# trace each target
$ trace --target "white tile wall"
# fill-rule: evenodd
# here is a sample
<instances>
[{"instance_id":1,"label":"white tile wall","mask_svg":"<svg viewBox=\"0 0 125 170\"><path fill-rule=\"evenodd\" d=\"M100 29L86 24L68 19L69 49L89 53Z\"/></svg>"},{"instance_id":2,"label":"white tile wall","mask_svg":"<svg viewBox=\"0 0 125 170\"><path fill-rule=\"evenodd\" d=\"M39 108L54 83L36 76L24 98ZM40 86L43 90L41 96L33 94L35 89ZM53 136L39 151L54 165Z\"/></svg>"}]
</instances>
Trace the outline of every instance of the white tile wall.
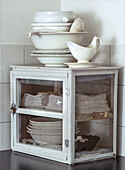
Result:
<instances>
[{"instance_id":1,"label":"white tile wall","mask_svg":"<svg viewBox=\"0 0 125 170\"><path fill-rule=\"evenodd\" d=\"M100 63L102 65L109 65L110 63L110 45L102 45L100 50L99 51L96 55L91 61L95 63Z\"/></svg>"},{"instance_id":2,"label":"white tile wall","mask_svg":"<svg viewBox=\"0 0 125 170\"><path fill-rule=\"evenodd\" d=\"M6 150L11 148L10 140L11 138L10 127L10 123L0 123L0 150Z\"/></svg>"},{"instance_id":3,"label":"white tile wall","mask_svg":"<svg viewBox=\"0 0 125 170\"><path fill-rule=\"evenodd\" d=\"M0 122L6 122L10 121L10 95L9 84L0 84Z\"/></svg>"},{"instance_id":4,"label":"white tile wall","mask_svg":"<svg viewBox=\"0 0 125 170\"><path fill-rule=\"evenodd\" d=\"M120 1L114 0L107 1L103 0L61 0L61 10L71 10L75 11L77 17L81 17L85 23L85 30L89 32L88 36L84 37L87 42L90 42L91 38L95 35L100 36L103 42L103 43L108 44L125 43L125 31L124 33L125 27L124 17L125 15L125 1L123 0L118 0Z\"/></svg>"},{"instance_id":5,"label":"white tile wall","mask_svg":"<svg viewBox=\"0 0 125 170\"><path fill-rule=\"evenodd\" d=\"M32 50L33 52L35 50L33 45L25 45L25 65L40 65L40 63L37 59L36 57L31 57L30 55Z\"/></svg>"},{"instance_id":6,"label":"white tile wall","mask_svg":"<svg viewBox=\"0 0 125 170\"><path fill-rule=\"evenodd\" d=\"M111 48L111 65L116 66L118 66L125 67L125 44L115 44L117 45L112 45Z\"/></svg>"},{"instance_id":7,"label":"white tile wall","mask_svg":"<svg viewBox=\"0 0 125 170\"><path fill-rule=\"evenodd\" d=\"M117 135L117 142L118 140L117 145L117 151L118 155L123 156L125 156L125 127L122 127L118 126Z\"/></svg>"},{"instance_id":8,"label":"white tile wall","mask_svg":"<svg viewBox=\"0 0 125 170\"><path fill-rule=\"evenodd\" d=\"M56 11L60 10L60 0L0 0L0 42L3 43L30 43L28 36L25 34L31 31L31 24L33 21L33 17L34 19L35 12L44 11Z\"/></svg>"},{"instance_id":9,"label":"white tile wall","mask_svg":"<svg viewBox=\"0 0 125 170\"><path fill-rule=\"evenodd\" d=\"M1 73L0 78L0 83L9 83L10 79L9 81L10 78L9 77L10 65L14 65L18 64L21 65L19 64L24 64L24 46L22 45L1 45L1 62L0 75Z\"/></svg>"}]
</instances>

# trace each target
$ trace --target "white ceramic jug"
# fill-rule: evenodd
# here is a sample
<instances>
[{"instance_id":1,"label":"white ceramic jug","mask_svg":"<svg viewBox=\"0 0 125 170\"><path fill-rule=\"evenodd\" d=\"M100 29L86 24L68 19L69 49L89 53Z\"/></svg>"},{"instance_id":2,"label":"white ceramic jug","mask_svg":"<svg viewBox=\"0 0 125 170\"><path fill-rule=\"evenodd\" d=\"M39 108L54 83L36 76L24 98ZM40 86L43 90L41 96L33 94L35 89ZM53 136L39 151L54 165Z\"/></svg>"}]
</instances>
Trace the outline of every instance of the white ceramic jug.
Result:
<instances>
[{"instance_id":1,"label":"white ceramic jug","mask_svg":"<svg viewBox=\"0 0 125 170\"><path fill-rule=\"evenodd\" d=\"M99 50L101 46L102 42L100 38L95 36L94 37L92 41L89 46L85 47L79 45L75 43L70 41L66 42L65 42L70 50L72 54L74 57L75 58L78 60L78 63L89 63L89 60L92 59Z\"/></svg>"}]
</instances>

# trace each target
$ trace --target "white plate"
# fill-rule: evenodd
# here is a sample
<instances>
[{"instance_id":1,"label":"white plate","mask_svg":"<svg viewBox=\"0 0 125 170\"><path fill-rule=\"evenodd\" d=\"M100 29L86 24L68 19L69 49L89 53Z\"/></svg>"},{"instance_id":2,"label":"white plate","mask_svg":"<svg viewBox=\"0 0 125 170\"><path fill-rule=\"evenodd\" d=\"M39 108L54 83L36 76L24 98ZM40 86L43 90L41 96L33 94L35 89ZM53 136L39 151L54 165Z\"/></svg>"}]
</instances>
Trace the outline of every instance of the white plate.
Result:
<instances>
[{"instance_id":1,"label":"white plate","mask_svg":"<svg viewBox=\"0 0 125 170\"><path fill-rule=\"evenodd\" d=\"M41 35L77 35L77 36L81 34L81 35L88 34L88 32L87 31L81 32L43 32L42 30L38 30L36 31L32 31L29 33L25 33L29 35L30 38L32 34L33 35L36 34Z\"/></svg>"},{"instance_id":2,"label":"white plate","mask_svg":"<svg viewBox=\"0 0 125 170\"><path fill-rule=\"evenodd\" d=\"M89 62L91 63L64 63L69 66L67 67L73 68L77 68L90 67L98 67L99 65L99 63L93 63Z\"/></svg>"},{"instance_id":3,"label":"white plate","mask_svg":"<svg viewBox=\"0 0 125 170\"><path fill-rule=\"evenodd\" d=\"M73 24L71 23L32 23L31 26L36 27L41 27L39 26L46 27L51 26L51 27L53 26L56 27L54 26L58 27L67 26L71 26Z\"/></svg>"},{"instance_id":4,"label":"white plate","mask_svg":"<svg viewBox=\"0 0 125 170\"><path fill-rule=\"evenodd\" d=\"M65 64L64 63L77 61L72 57L37 57L37 58L39 61L40 62L43 64L45 64L45 66L59 66L57 67L61 66L65 66Z\"/></svg>"},{"instance_id":5,"label":"white plate","mask_svg":"<svg viewBox=\"0 0 125 170\"><path fill-rule=\"evenodd\" d=\"M32 51L32 53L39 54L51 54L49 53L54 54L67 54L71 53L70 50L66 49L68 50L38 50Z\"/></svg>"},{"instance_id":6,"label":"white plate","mask_svg":"<svg viewBox=\"0 0 125 170\"><path fill-rule=\"evenodd\" d=\"M61 58L73 58L75 61L76 59L75 60L72 54L30 54L31 57L42 57L40 58L44 57L48 57Z\"/></svg>"}]
</instances>

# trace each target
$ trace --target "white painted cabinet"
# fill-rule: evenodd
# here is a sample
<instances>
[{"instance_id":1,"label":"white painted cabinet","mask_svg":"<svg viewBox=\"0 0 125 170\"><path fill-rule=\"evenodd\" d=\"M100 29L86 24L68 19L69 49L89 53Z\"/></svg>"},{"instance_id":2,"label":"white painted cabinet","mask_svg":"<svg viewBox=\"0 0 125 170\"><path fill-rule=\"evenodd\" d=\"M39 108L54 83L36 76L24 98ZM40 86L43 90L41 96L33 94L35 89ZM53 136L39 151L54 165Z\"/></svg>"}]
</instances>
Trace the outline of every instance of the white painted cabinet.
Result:
<instances>
[{"instance_id":1,"label":"white painted cabinet","mask_svg":"<svg viewBox=\"0 0 125 170\"><path fill-rule=\"evenodd\" d=\"M57 161L69 164L73 164L87 161L91 161L111 157L115 157L116 151L116 126L117 112L116 114L117 106L117 75L118 69L115 67L82 68L77 69L63 68L49 68L43 67L21 66L12 66L12 71L10 72L11 90L11 142L12 150L21 152Z\"/></svg>"}]
</instances>

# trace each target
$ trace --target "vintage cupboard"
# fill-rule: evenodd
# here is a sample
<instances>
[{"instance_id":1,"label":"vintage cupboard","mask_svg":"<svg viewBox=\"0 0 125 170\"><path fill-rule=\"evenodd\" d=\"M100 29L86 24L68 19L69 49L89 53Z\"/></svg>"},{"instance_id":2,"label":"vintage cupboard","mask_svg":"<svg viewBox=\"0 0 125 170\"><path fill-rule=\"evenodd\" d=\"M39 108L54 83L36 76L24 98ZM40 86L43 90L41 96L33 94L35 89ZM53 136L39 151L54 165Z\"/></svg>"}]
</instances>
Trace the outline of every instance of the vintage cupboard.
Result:
<instances>
[{"instance_id":1,"label":"vintage cupboard","mask_svg":"<svg viewBox=\"0 0 125 170\"><path fill-rule=\"evenodd\" d=\"M69 164L73 164L78 163L108 158L115 157L116 153L116 132L117 110L117 83L118 69L114 67L81 68L77 69L63 68L53 68L25 66L12 66L10 74L11 94L11 142L12 150L45 158Z\"/></svg>"}]
</instances>

